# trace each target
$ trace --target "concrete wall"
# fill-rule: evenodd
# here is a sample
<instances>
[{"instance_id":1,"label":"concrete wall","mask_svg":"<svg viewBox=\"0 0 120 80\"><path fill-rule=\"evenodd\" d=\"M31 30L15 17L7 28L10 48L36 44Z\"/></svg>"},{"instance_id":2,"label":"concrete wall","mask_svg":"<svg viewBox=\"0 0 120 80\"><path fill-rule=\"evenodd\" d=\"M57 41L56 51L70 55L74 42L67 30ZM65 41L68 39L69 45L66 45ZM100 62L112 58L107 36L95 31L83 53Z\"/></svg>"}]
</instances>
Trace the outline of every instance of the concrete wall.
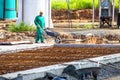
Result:
<instances>
[{"instance_id":1,"label":"concrete wall","mask_svg":"<svg viewBox=\"0 0 120 80\"><path fill-rule=\"evenodd\" d=\"M39 15L39 12L42 11L44 12L43 16L45 17L46 27L49 28L47 27L52 28L53 28L51 17L51 0L18 0L18 18L17 22L19 23L23 21L26 23L32 25L30 24L34 24L34 20L35 16Z\"/></svg>"}]
</instances>

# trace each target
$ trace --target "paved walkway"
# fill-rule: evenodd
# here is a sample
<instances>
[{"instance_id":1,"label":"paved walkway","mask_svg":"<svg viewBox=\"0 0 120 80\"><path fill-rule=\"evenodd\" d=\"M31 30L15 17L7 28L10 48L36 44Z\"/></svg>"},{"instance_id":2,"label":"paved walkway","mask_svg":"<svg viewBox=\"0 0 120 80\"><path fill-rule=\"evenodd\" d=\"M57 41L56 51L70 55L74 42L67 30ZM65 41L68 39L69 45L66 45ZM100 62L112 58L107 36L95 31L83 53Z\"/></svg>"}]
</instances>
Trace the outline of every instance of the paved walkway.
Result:
<instances>
[{"instance_id":1,"label":"paved walkway","mask_svg":"<svg viewBox=\"0 0 120 80\"><path fill-rule=\"evenodd\" d=\"M11 52L9 53L13 52L16 52L26 50L38 48L49 47L54 45L52 44L43 44L37 43L39 44L32 43L34 44L26 44L12 45L0 45L0 53L3 54Z\"/></svg>"},{"instance_id":2,"label":"paved walkway","mask_svg":"<svg viewBox=\"0 0 120 80\"><path fill-rule=\"evenodd\" d=\"M97 46L102 47L120 47L120 44L101 44L97 45L91 44L49 44L45 43L47 44L36 43L38 44L34 43L32 44L26 44L12 45L0 45L0 54L3 54L15 52L26 50L34 49L39 48L49 47L54 46L59 46L64 47L62 46L66 47L64 46L69 47L67 46L71 47L69 46L76 47L99 47Z\"/></svg>"}]
</instances>

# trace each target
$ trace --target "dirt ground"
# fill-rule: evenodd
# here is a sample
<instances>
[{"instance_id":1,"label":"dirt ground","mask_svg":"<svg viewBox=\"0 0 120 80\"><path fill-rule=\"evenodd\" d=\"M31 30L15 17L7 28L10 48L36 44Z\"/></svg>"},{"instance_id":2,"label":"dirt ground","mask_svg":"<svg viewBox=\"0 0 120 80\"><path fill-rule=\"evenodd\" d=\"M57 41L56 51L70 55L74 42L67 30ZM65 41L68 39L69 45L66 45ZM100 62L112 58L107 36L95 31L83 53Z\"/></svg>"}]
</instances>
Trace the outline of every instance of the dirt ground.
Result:
<instances>
[{"instance_id":1,"label":"dirt ground","mask_svg":"<svg viewBox=\"0 0 120 80\"><path fill-rule=\"evenodd\" d=\"M11 33L7 31L6 32L6 28L5 31L1 32L3 31L0 32L0 36L3 36L3 40L1 37L0 40L0 41L4 41L2 40L6 41L6 39L9 41L23 40L27 40L31 39L29 40L34 41L35 36L35 32L18 33L13 33L13 32ZM76 10L72 11L71 9L70 13L70 17L71 21L76 23L76 22L78 23L91 22L92 16L92 9L86 9L84 10ZM57 25L61 26L58 28L62 28L60 27L64 28L60 25L62 22L64 26L66 22L67 24L68 22L68 11L64 10L52 10L52 16L53 24L57 23L61 23L59 24ZM117 37L115 33L115 35L107 34L108 35L104 37L108 39L113 37L118 39L116 40L119 41L120 39L119 34ZM97 10L95 10L95 21L98 21L98 15L99 11ZM53 31L57 30L55 31L58 32L64 29L53 29L55 30ZM65 37L67 36L68 38L68 36L63 34L62 36L64 39L64 35ZM79 37L79 39L81 35L77 36L75 34L75 37ZM67 32L69 31L70 33L70 29L66 29L67 31ZM116 15L117 15L117 11L116 9L115 14ZM9 22L5 22L8 26L8 23L11 23ZM4 23L3 21L1 22L0 20L0 23ZM117 19L116 16L115 16L115 20ZM76 31L78 31L77 28L76 26ZM64 33L66 32L65 30ZM3 27L2 29L4 29ZM99 31L98 29L97 31ZM73 32L73 29L72 30Z\"/></svg>"},{"instance_id":2,"label":"dirt ground","mask_svg":"<svg viewBox=\"0 0 120 80\"><path fill-rule=\"evenodd\" d=\"M80 31L79 29L79 33L77 29L77 28L82 28L80 27L84 28L85 26L83 25L91 25L86 23L90 23L92 22L92 18L93 12L92 14L92 9L85 9L83 10L72 10L69 12L70 18L69 16L70 20L72 29L75 28L76 28L76 30L79 34L81 34L82 30L84 32L82 33L93 33L92 30L90 32L88 28L88 32L84 30L81 29ZM107 40L111 40L109 41L113 40L114 42L114 40L118 42L119 44L119 36L118 32L119 34L119 29L116 29L116 30L113 28L118 28L116 24L117 20L118 10L115 10L115 26L113 26L109 28L108 27L104 28L103 32L104 31L106 31L105 34L99 31L100 30L102 30L98 27L99 25L98 20L99 22L99 11L97 8L95 11L95 22L97 22L98 24L97 26L97 33L94 34L102 34L105 36L101 38L103 38ZM52 17L53 23L55 28L65 28L63 27L71 28L68 26L70 25L66 23L70 22L68 20L68 11L66 10L52 10ZM107 32L109 30L113 31L112 30L116 33L113 34L111 31L111 33ZM81 35L80 35L78 36L76 36L80 38ZM70 32L70 29L67 30ZM83 23L82 25L79 23ZM58 29L57 29L58 31L60 30ZM95 25L94 27L96 27ZM95 30L94 28L93 30ZM74 24L75 23L77 24Z\"/></svg>"},{"instance_id":3,"label":"dirt ground","mask_svg":"<svg viewBox=\"0 0 120 80\"><path fill-rule=\"evenodd\" d=\"M92 14L92 9L86 9L82 10L70 10L69 15L70 15L69 19L70 18L72 22L77 22L75 21L80 22L91 22L92 20L92 16L93 12ZM68 11L66 10L52 10L52 17L53 23L60 22L66 22L68 18ZM99 21L99 11L97 8L95 11L95 22ZM117 21L118 10L115 10L115 21Z\"/></svg>"},{"instance_id":4,"label":"dirt ground","mask_svg":"<svg viewBox=\"0 0 120 80\"><path fill-rule=\"evenodd\" d=\"M89 58L97 57L107 55L118 53L120 53L120 48L118 47L107 48L99 47L93 47L95 48L88 47L84 48L86 47L79 48L65 47L52 47L48 48L44 48L33 50L24 51L16 53L2 54L0 56L0 75L3 74L10 73L18 71L30 69L39 67L44 66L46 66L56 64L67 62L78 60Z\"/></svg>"},{"instance_id":5,"label":"dirt ground","mask_svg":"<svg viewBox=\"0 0 120 80\"><path fill-rule=\"evenodd\" d=\"M71 61L84 59L89 58L98 57L100 56L113 54L120 53L120 49L119 47L111 48L104 48L100 47L92 48L89 47L85 48L80 48L60 47L50 47L52 48L47 48L34 50L24 51L12 54L0 54L0 75L8 73L16 72L17 71L25 70L35 68L43 66L46 66L60 63L69 62ZM79 11L74 11L70 12L70 17L73 21L77 22L75 21L85 22L83 21L91 22L92 14L92 10L77 10ZM58 11L54 10L52 10L52 15L53 23L57 23L66 22L67 20L67 11L63 10ZM109 35L107 36L110 41L113 37L115 38L111 40L113 40L117 38L117 41L120 41L120 37L115 35L111 35L107 34ZM95 11L95 19L97 22L98 18L98 11ZM63 37L65 37L64 35ZM81 35L80 36L81 38Z\"/></svg>"}]
</instances>

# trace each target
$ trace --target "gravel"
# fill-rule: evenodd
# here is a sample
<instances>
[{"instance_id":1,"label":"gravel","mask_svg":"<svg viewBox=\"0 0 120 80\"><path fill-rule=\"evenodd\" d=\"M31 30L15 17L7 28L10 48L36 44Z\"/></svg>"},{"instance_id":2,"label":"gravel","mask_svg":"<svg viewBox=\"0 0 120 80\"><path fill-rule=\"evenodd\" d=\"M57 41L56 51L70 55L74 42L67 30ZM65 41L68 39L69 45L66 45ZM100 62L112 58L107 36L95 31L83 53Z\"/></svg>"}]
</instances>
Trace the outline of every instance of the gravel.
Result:
<instances>
[{"instance_id":1,"label":"gravel","mask_svg":"<svg viewBox=\"0 0 120 80\"><path fill-rule=\"evenodd\" d=\"M120 62L112 64L108 64L107 66L102 66L100 72L99 77L98 75L98 80L103 80L103 79L107 80L113 78L114 77L115 78L116 76L120 76L120 67L119 69L120 65ZM109 66L114 66L114 68L112 67ZM113 79L115 80L117 79Z\"/></svg>"},{"instance_id":2,"label":"gravel","mask_svg":"<svg viewBox=\"0 0 120 80\"><path fill-rule=\"evenodd\" d=\"M114 35L120 35L120 30L116 29L110 30L112 29L93 29L95 30L91 29L86 29L88 30L83 30L77 31L77 30L69 33L73 33L77 35L82 34L82 35L86 35L90 33L92 33L93 34L101 37L101 36L109 34Z\"/></svg>"}]
</instances>

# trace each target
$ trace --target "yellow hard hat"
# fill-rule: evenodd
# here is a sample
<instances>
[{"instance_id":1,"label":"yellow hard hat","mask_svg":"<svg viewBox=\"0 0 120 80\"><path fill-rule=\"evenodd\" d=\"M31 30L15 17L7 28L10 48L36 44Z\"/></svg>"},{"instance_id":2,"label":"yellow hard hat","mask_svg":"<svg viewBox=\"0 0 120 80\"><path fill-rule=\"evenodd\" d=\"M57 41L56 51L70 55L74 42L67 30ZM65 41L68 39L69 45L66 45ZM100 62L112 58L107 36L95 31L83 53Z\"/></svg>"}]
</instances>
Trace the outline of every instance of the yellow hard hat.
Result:
<instances>
[{"instance_id":1,"label":"yellow hard hat","mask_svg":"<svg viewBox=\"0 0 120 80\"><path fill-rule=\"evenodd\" d=\"M43 14L43 11L40 11L40 14Z\"/></svg>"}]
</instances>

